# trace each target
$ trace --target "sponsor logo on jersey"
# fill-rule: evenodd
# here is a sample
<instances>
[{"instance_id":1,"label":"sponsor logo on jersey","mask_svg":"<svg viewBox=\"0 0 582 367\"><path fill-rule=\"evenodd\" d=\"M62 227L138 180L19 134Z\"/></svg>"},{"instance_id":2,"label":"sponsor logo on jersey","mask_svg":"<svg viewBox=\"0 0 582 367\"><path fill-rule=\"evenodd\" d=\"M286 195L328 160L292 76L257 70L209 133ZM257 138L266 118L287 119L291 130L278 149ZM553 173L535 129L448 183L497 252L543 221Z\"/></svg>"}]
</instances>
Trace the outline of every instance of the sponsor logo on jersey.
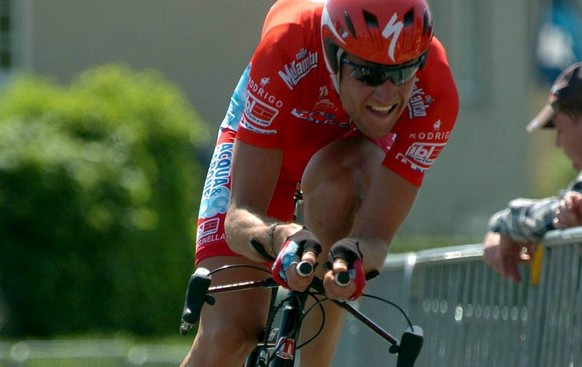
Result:
<instances>
[{"instance_id":1,"label":"sponsor logo on jersey","mask_svg":"<svg viewBox=\"0 0 582 367\"><path fill-rule=\"evenodd\" d=\"M273 95L268 92L265 88L270 81L271 80L267 77L261 79L259 83L255 82L251 77L248 82L247 90L254 95L254 97L262 100L273 107L277 108L281 108L284 104L282 100L278 99Z\"/></svg>"},{"instance_id":2,"label":"sponsor logo on jersey","mask_svg":"<svg viewBox=\"0 0 582 367\"><path fill-rule=\"evenodd\" d=\"M447 141L450 135L450 131L440 132L441 131L436 131L434 132L416 132L409 134L409 138L417 140L429 141L436 140L440 141L444 140ZM440 122L440 119L439 121L436 122Z\"/></svg>"},{"instance_id":3,"label":"sponsor logo on jersey","mask_svg":"<svg viewBox=\"0 0 582 367\"><path fill-rule=\"evenodd\" d=\"M233 143L224 143L216 146L209 167L202 194L199 214L199 218L208 218L213 217L219 214L225 214L228 208L230 199L230 171L232 160L232 155Z\"/></svg>"},{"instance_id":4,"label":"sponsor logo on jersey","mask_svg":"<svg viewBox=\"0 0 582 367\"><path fill-rule=\"evenodd\" d=\"M338 107L332 102L328 99L322 99L318 101L315 104L313 109L315 110L334 111L334 112L338 111Z\"/></svg>"},{"instance_id":5,"label":"sponsor logo on jersey","mask_svg":"<svg viewBox=\"0 0 582 367\"><path fill-rule=\"evenodd\" d=\"M218 232L219 221L217 217L209 220L204 221L198 226L197 233L197 240L196 242L197 246L202 246L213 242L224 241L226 240L226 236L223 231L220 235Z\"/></svg>"},{"instance_id":6,"label":"sponsor logo on jersey","mask_svg":"<svg viewBox=\"0 0 582 367\"><path fill-rule=\"evenodd\" d=\"M423 89L417 87L418 78L416 78L412 94L407 105L408 113L409 118L418 118L427 116L427 111L430 106L434 100L430 95L426 95Z\"/></svg>"},{"instance_id":7,"label":"sponsor logo on jersey","mask_svg":"<svg viewBox=\"0 0 582 367\"><path fill-rule=\"evenodd\" d=\"M426 141L448 141L451 132L447 131L441 132L442 121L439 119L432 124L433 131L428 132L424 131L418 132L413 132L408 135L410 139Z\"/></svg>"},{"instance_id":8,"label":"sponsor logo on jersey","mask_svg":"<svg viewBox=\"0 0 582 367\"><path fill-rule=\"evenodd\" d=\"M262 101L253 94L248 92L245 106L243 118L241 122L244 127L251 130L267 134L273 134L277 132L271 129L267 129L271 124L279 113L278 109Z\"/></svg>"},{"instance_id":9,"label":"sponsor logo on jersey","mask_svg":"<svg viewBox=\"0 0 582 367\"><path fill-rule=\"evenodd\" d=\"M413 169L422 172L426 172L432 165L442 150L445 146L445 143L436 143L416 142L411 145L404 154L398 153L396 157L402 163L408 165Z\"/></svg>"},{"instance_id":10,"label":"sponsor logo on jersey","mask_svg":"<svg viewBox=\"0 0 582 367\"><path fill-rule=\"evenodd\" d=\"M318 63L318 53L309 51L303 47L297 54L295 60L288 64L284 65L283 70L278 71L278 74L288 87L292 91L300 80L306 76L311 70L317 67Z\"/></svg>"},{"instance_id":11,"label":"sponsor logo on jersey","mask_svg":"<svg viewBox=\"0 0 582 367\"><path fill-rule=\"evenodd\" d=\"M197 242L201 242L203 238L210 236L217 233L219 228L219 219L217 218L212 218L201 223L197 228L197 238L200 240ZM204 242L204 243L208 241L207 238Z\"/></svg>"},{"instance_id":12,"label":"sponsor logo on jersey","mask_svg":"<svg viewBox=\"0 0 582 367\"><path fill-rule=\"evenodd\" d=\"M350 124L347 122L335 121L335 114L329 112L323 111L311 111L301 110L296 108L291 111L292 115L297 118L313 123L321 125L336 125L342 128L348 128Z\"/></svg>"}]
</instances>

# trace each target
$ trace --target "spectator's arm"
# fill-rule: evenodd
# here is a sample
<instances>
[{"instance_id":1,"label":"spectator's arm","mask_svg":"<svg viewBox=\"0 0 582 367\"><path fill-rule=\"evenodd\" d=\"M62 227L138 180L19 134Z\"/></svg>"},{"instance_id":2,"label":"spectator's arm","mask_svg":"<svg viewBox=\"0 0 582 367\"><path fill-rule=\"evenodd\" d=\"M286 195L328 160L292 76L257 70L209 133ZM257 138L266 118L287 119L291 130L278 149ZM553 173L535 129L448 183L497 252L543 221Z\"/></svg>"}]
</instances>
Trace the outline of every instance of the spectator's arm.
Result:
<instances>
[{"instance_id":1,"label":"spectator's arm","mask_svg":"<svg viewBox=\"0 0 582 367\"><path fill-rule=\"evenodd\" d=\"M508 236L517 241L526 243L533 242L539 242L547 231L555 229L553 222L555 215L555 211L559 204L559 200L556 196L544 199L536 200L519 198L511 201L506 209L496 213L490 218L489 225L490 231L500 233Z\"/></svg>"},{"instance_id":2,"label":"spectator's arm","mask_svg":"<svg viewBox=\"0 0 582 367\"><path fill-rule=\"evenodd\" d=\"M568 191L563 194L556 212L553 223L556 228L564 228L578 226L582 226L582 194L575 191Z\"/></svg>"}]
</instances>

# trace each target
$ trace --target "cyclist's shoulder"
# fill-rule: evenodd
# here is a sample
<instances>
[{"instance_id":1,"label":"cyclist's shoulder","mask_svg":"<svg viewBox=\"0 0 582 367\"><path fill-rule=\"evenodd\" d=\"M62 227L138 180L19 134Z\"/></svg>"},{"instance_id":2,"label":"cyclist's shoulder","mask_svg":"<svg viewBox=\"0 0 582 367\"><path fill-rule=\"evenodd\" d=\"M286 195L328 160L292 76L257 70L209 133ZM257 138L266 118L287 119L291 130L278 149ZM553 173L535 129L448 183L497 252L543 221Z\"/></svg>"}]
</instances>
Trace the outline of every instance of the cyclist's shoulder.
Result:
<instances>
[{"instance_id":1,"label":"cyclist's shoulder","mask_svg":"<svg viewBox=\"0 0 582 367\"><path fill-rule=\"evenodd\" d=\"M261 62L268 69L277 69L296 60L302 60L305 55L317 53L321 50L320 29L322 3L303 0L279 0L273 6L267 15L264 23L260 42L255 51L253 57L254 64Z\"/></svg>"},{"instance_id":2,"label":"cyclist's shoulder","mask_svg":"<svg viewBox=\"0 0 582 367\"><path fill-rule=\"evenodd\" d=\"M323 7L323 2L304 0L278 0L271 8L267 15L263 27L262 34L263 38L267 34L272 32L283 33L291 33L316 34L319 30L321 19L321 15Z\"/></svg>"},{"instance_id":3,"label":"cyclist's shoulder","mask_svg":"<svg viewBox=\"0 0 582 367\"><path fill-rule=\"evenodd\" d=\"M417 81L414 94L422 93L427 96L431 96L429 100L430 103L435 103L442 106L447 105L446 109L452 112L458 111L458 94L455 81L449 65L445 49L441 42L434 36L429 49L429 52L425 66L417 75Z\"/></svg>"},{"instance_id":4,"label":"cyclist's shoulder","mask_svg":"<svg viewBox=\"0 0 582 367\"><path fill-rule=\"evenodd\" d=\"M321 42L320 27L323 2L303 0L278 0L269 12L266 19L261 40L252 57L251 79L261 80L263 89L272 97L284 101L277 109L284 105L296 107L296 102L286 103L299 98L305 99L304 95L289 92L303 88L307 91L312 91L314 85L319 86L329 84L330 88L329 74L321 57ZM307 93L308 98L314 93ZM314 98L318 98L318 94L314 94Z\"/></svg>"},{"instance_id":5,"label":"cyclist's shoulder","mask_svg":"<svg viewBox=\"0 0 582 367\"><path fill-rule=\"evenodd\" d=\"M432 76L436 76L440 75L444 72L449 75L450 71L450 68L446 51L444 45L435 37L433 37L428 51L428 55L425 67L421 70L421 74Z\"/></svg>"}]
</instances>

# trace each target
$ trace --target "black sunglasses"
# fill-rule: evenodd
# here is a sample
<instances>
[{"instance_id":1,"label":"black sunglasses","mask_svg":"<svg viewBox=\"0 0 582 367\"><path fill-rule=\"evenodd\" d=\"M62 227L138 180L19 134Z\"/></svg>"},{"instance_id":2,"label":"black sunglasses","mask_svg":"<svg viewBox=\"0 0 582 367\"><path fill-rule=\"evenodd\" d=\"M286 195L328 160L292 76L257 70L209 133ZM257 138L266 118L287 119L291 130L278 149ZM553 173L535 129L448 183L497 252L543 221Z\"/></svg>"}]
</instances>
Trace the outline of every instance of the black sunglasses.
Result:
<instances>
[{"instance_id":1,"label":"black sunglasses","mask_svg":"<svg viewBox=\"0 0 582 367\"><path fill-rule=\"evenodd\" d=\"M419 69L423 66L426 58L426 53L421 55L417 61L413 63L395 66L371 66L355 63L342 56L340 60L344 64L350 65L352 68L350 75L359 81L369 86L375 87L383 84L389 79L395 86L399 86L411 80Z\"/></svg>"}]
</instances>

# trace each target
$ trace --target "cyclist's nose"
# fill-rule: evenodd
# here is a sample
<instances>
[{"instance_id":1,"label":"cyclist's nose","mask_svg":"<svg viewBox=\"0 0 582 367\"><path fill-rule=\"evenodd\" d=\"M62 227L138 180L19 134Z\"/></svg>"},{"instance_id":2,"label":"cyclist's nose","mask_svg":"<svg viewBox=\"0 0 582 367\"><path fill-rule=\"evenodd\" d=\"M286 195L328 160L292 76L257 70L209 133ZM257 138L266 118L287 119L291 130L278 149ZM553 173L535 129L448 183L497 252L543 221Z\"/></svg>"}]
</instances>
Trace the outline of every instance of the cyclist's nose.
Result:
<instances>
[{"instance_id":1,"label":"cyclist's nose","mask_svg":"<svg viewBox=\"0 0 582 367\"><path fill-rule=\"evenodd\" d=\"M383 102L387 102L391 101L396 93L398 88L392 80L388 79L382 84L374 88L374 95L378 100Z\"/></svg>"}]
</instances>

